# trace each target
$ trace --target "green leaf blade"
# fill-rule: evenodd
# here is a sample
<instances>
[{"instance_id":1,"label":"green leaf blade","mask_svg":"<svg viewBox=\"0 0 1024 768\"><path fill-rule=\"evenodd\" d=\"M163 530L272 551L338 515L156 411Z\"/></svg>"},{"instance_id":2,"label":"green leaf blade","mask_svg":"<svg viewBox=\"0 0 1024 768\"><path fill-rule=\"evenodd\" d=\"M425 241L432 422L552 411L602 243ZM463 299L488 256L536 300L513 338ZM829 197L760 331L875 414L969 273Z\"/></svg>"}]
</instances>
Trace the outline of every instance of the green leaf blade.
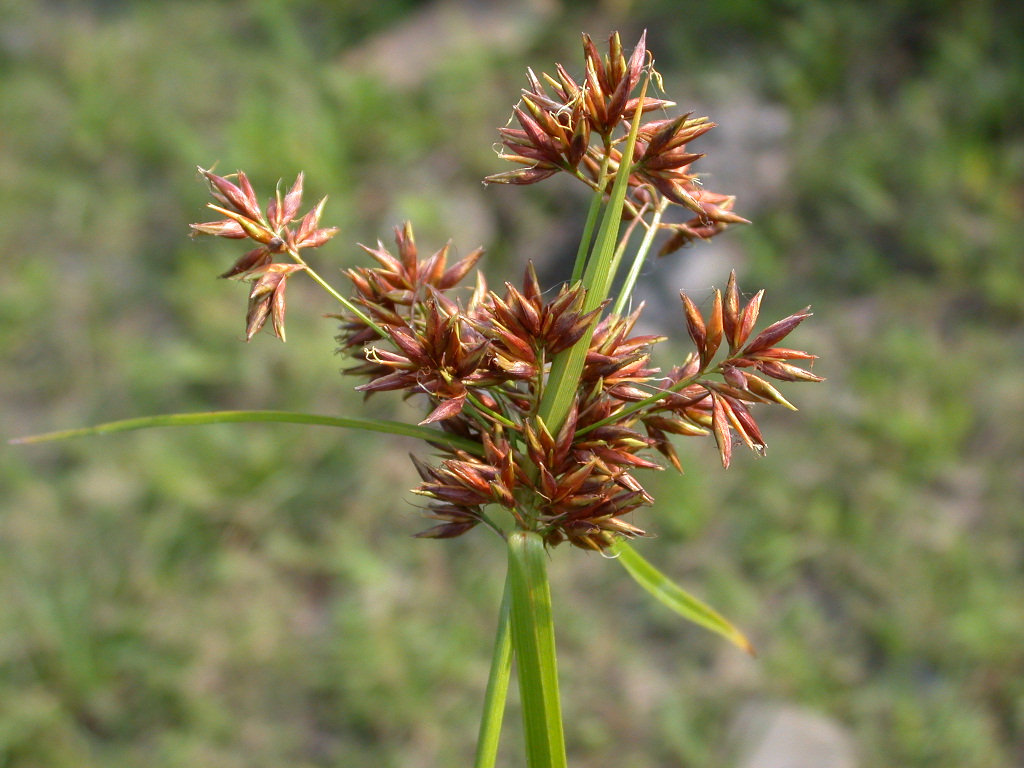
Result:
<instances>
[{"instance_id":1,"label":"green leaf blade","mask_svg":"<svg viewBox=\"0 0 1024 768\"><path fill-rule=\"evenodd\" d=\"M483 450L477 443L427 427L377 419L338 417L287 411L218 411L194 413L164 414L110 422L83 428L59 431L11 439L8 443L25 445L158 427L191 426L225 423L290 423L348 428L411 437L441 444L478 454Z\"/></svg>"},{"instance_id":2,"label":"green leaf blade","mask_svg":"<svg viewBox=\"0 0 1024 768\"><path fill-rule=\"evenodd\" d=\"M645 559L630 545L620 538L611 548L617 560L642 587L657 599L675 612L692 622L724 637L751 656L756 656L756 652L749 640L733 625L716 611L677 585Z\"/></svg>"}]
</instances>

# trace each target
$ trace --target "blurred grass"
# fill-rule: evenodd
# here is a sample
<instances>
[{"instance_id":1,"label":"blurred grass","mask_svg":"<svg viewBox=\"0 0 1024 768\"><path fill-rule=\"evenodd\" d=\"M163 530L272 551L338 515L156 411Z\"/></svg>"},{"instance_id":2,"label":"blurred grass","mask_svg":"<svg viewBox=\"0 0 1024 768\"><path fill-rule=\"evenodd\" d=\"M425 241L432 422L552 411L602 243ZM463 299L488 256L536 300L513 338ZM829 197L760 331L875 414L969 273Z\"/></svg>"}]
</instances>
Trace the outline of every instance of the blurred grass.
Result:
<instances>
[{"instance_id":1,"label":"blurred grass","mask_svg":"<svg viewBox=\"0 0 1024 768\"><path fill-rule=\"evenodd\" d=\"M492 247L491 274L504 279L530 259L569 249L583 211L565 189L481 190L477 179L496 168L489 148L522 82L523 67L577 61L576 33L622 27L627 41L646 25L672 97L735 120L746 118L755 148L711 145L703 171L745 179L756 227L724 236L732 248L710 267L719 285L736 259L745 290L767 287L766 318L813 303L817 314L801 331L800 345L818 352L826 385L791 390L801 413L768 418L769 457L722 473L707 445L684 444L685 477L658 476L642 552L749 631L762 656L755 663L649 602L616 566L584 553L557 551L552 564L570 756L576 766L712 766L735 760L728 726L739 704L753 699L794 701L829 714L853 732L864 766L1001 767L1024 762L1024 472L1024 372L1022 222L1024 199L1024 5L992 2L702 3L680 14L672 3L538 5L510 12L494 36L458 35L443 6L412 2L358 3L23 3L0 1L0 237L7 247L0 314L0 431L11 436L154 412L261 407L355 414L363 407L337 373L326 297L293 285L287 346L265 337L241 345L243 289L211 279L231 262L233 249L184 237L205 201L195 164L247 169L260 190L305 169L309 200L330 193L326 216L345 231L318 259L327 275L362 258L350 241L371 242L411 215L422 246ZM408 539L422 524L403 489L414 484L405 443L292 426L237 426L119 436L30 449L3 447L0 473L0 767L459 765L471 755L502 579L503 548L483 534L443 544ZM412 76L373 45L391 34L437 28ZM515 765L519 728L513 704L503 753ZM375 415L412 413L374 397ZM728 168L729 155L753 158L753 172ZM782 115L782 134L761 121Z\"/></svg>"}]
</instances>

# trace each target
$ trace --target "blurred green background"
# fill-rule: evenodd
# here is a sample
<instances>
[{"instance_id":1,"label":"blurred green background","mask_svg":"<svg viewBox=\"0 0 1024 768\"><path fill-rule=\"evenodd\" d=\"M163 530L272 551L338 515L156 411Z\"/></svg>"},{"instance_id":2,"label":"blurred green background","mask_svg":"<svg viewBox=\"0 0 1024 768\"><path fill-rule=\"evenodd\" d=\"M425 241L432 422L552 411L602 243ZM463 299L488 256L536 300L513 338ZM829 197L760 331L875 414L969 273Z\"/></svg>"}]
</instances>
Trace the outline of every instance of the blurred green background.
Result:
<instances>
[{"instance_id":1,"label":"blurred green background","mask_svg":"<svg viewBox=\"0 0 1024 768\"><path fill-rule=\"evenodd\" d=\"M553 275L579 230L586 199L569 185L483 189L478 179L503 168L491 150L524 81L524 69L580 71L579 34L620 30L630 46L645 26L670 98L721 123L702 144L709 187L739 195L737 210L756 222L651 267L652 319L680 342L661 351L666 366L685 352L676 283L699 294L737 268L745 292L765 287L767 321L813 303L816 314L793 339L818 354L827 384L786 388L801 412L764 414L768 459L743 455L723 473L708 441L682 444L686 476L657 475L640 551L749 631L761 654L755 661L652 604L613 562L562 548L552 558L570 761L575 767L734 766L744 759L738 712L779 703L824 715L852 741L860 767L1001 768L1024 765L1024 224L1024 3L966 0L479 3L384 1L0 2L0 433L6 437L151 413L242 408L365 413L334 357L329 297L296 280L289 291L289 343L263 335L243 344L244 287L213 279L238 253L235 243L188 240L186 224L208 218L196 164L249 171L261 195L305 169L308 202L330 193L325 220L344 232L313 258L325 274L367 259L351 244L389 238L391 226L412 217L424 249L453 237L459 253L486 244L492 281L515 278L530 257ZM501 544L482 532L446 543L410 539L424 525L405 489L415 484L406 442L318 428L240 425L126 434L49 446L0 449L0 768L455 766L470 763L504 566ZM515 697L507 719L503 765L521 765ZM379 396L368 403L371 414L411 420L416 411Z\"/></svg>"}]
</instances>

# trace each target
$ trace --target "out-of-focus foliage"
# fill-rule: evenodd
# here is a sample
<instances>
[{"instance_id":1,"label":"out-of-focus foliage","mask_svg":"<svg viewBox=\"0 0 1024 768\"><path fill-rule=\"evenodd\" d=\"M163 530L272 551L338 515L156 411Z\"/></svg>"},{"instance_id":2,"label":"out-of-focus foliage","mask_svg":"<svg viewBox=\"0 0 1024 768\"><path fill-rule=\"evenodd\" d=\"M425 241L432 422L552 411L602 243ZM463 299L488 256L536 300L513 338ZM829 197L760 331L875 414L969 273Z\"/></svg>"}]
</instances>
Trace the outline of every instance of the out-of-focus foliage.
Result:
<instances>
[{"instance_id":1,"label":"out-of-focus foliage","mask_svg":"<svg viewBox=\"0 0 1024 768\"><path fill-rule=\"evenodd\" d=\"M561 253L583 216L573 195L480 188L478 178L501 169L489 150L519 88L523 68L570 58L580 30L635 39L646 25L660 68L688 90L670 95L722 124L702 171L747 180L736 209L756 222L709 262L698 247L678 255L719 287L737 260L743 285L765 285L774 315L816 305L799 344L818 353L827 384L794 393L798 418L765 420L771 453L721 472L708 446L682 445L686 476L664 478L642 526L661 534L640 550L751 633L761 655L757 662L677 621L602 558L557 550L552 564L570 756L575 766L720 765L735 759L728 723L747 700L786 700L825 712L852 731L864 766L1001 768L1023 761L1024 734L1024 473L1024 258L1024 5L1012 2L831 2L613 3L508 5L324 2L21 3L0 1L0 241L5 244L0 312L0 429L5 437L155 412L264 407L351 414L363 407L337 372L327 296L292 286L287 346L267 337L242 345L244 288L212 279L230 265L232 250L185 237L206 197L194 165L250 170L259 190L305 169L309 199L331 194L323 222L344 229L316 261L325 275L364 258L348 241L372 242L408 216L425 248L454 235L459 252L498 242L491 273L518 276L526 259ZM455 765L469 761L501 586L502 546L482 534L446 544L409 539L423 524L399 489L414 485L401 442L283 425L140 433L30 449L4 447L0 471L0 767ZM368 403L375 414L416 415L378 397ZM673 285L678 262L663 261L655 278ZM672 304L662 315L682 327L682 309ZM514 705L507 740L517 744Z\"/></svg>"}]
</instances>

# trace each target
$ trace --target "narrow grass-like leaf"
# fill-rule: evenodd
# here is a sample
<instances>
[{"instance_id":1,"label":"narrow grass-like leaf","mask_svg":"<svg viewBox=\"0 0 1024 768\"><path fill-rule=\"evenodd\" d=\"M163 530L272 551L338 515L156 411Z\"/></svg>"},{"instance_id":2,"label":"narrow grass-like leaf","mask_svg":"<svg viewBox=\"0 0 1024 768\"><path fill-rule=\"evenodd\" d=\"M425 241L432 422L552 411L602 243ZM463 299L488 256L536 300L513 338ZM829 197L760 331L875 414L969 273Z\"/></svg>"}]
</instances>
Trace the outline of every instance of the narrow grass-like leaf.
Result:
<instances>
[{"instance_id":1,"label":"narrow grass-like leaf","mask_svg":"<svg viewBox=\"0 0 1024 768\"><path fill-rule=\"evenodd\" d=\"M511 611L513 648L516 660L529 768L566 768L566 760L559 693L552 612L547 573L547 557L541 536L532 532L517 531L509 536L509 578L511 585L512 604Z\"/></svg>"},{"instance_id":2,"label":"narrow grass-like leaf","mask_svg":"<svg viewBox=\"0 0 1024 768\"><path fill-rule=\"evenodd\" d=\"M213 412L169 414L157 415L110 422L88 427L54 432L12 439L7 442L14 444L30 444L158 427L201 425L223 423L262 423L269 422L305 424L349 428L412 437L457 448L477 454L482 452L481 446L475 442L426 427L384 420L374 419L337 417L286 411L219 411Z\"/></svg>"},{"instance_id":3,"label":"narrow grass-like leaf","mask_svg":"<svg viewBox=\"0 0 1024 768\"><path fill-rule=\"evenodd\" d=\"M740 631L717 612L673 582L639 554L633 547L620 538L612 547L617 560L641 586L668 607L688 620L724 637L752 656L757 654L750 642Z\"/></svg>"},{"instance_id":4,"label":"narrow grass-like leaf","mask_svg":"<svg viewBox=\"0 0 1024 768\"><path fill-rule=\"evenodd\" d=\"M474 768L494 768L496 761L497 751L511 673L512 653L511 628L511 580L507 577L499 615L498 626L486 692L477 745Z\"/></svg>"}]
</instances>

